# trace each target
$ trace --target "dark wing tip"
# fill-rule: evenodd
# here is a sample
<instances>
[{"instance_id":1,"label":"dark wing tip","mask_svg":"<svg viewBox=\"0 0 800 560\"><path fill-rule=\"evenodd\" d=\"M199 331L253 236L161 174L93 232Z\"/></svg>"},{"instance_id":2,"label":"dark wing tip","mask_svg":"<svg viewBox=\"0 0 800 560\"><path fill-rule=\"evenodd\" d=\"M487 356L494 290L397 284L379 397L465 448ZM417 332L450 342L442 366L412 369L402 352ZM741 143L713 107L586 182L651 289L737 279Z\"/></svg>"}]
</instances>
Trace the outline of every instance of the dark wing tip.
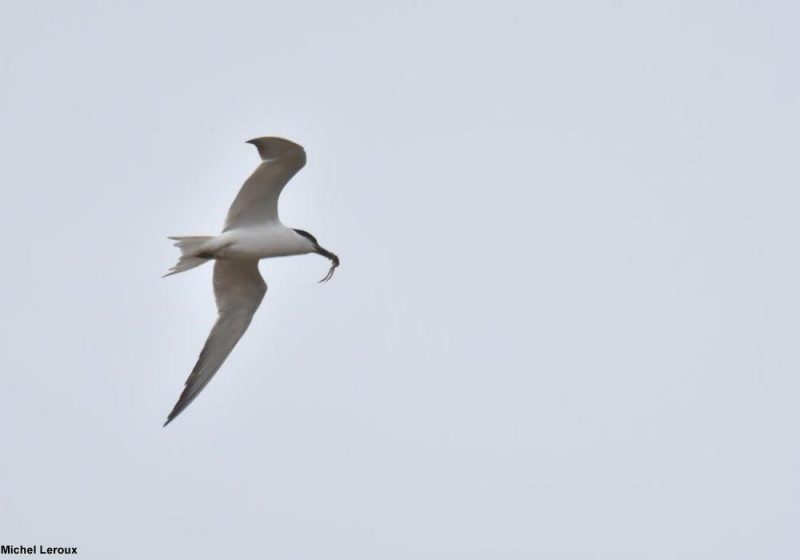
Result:
<instances>
[{"instance_id":1,"label":"dark wing tip","mask_svg":"<svg viewBox=\"0 0 800 560\"><path fill-rule=\"evenodd\" d=\"M179 408L181 404L181 400L179 400L168 415L167 419L161 427L165 427L173 421L182 411L184 407Z\"/></svg>"},{"instance_id":2,"label":"dark wing tip","mask_svg":"<svg viewBox=\"0 0 800 560\"><path fill-rule=\"evenodd\" d=\"M190 385L187 380L187 383L178 400L169 414L166 421L162 427L166 427L170 423L186 409L192 402L199 392L190 395Z\"/></svg>"},{"instance_id":3,"label":"dark wing tip","mask_svg":"<svg viewBox=\"0 0 800 560\"><path fill-rule=\"evenodd\" d=\"M246 141L246 143L254 145L258 151L261 158L265 160L281 159L289 157L301 157L305 162L305 152L303 147L296 143L286 139L277 137L259 137Z\"/></svg>"}]
</instances>

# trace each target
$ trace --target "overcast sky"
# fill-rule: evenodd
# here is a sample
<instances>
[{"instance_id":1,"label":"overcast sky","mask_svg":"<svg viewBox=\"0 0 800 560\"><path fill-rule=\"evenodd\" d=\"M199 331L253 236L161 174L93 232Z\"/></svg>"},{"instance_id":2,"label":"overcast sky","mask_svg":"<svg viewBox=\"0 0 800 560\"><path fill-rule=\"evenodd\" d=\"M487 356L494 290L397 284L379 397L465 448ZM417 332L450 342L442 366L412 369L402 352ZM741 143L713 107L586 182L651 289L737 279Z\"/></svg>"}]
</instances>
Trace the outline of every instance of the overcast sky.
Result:
<instances>
[{"instance_id":1,"label":"overcast sky","mask_svg":"<svg viewBox=\"0 0 800 560\"><path fill-rule=\"evenodd\" d=\"M81 559L193 558L391 560L642 560L788 560L800 557L800 266L798 260L800 86L795 2L674 1L670 2L182 2L6 2L0 24L0 129L3 253L0 418L0 544L78 546ZM259 160L247 138L281 135L305 145L309 162L285 190L280 209L284 224L308 230L343 260L332 282L318 285L329 264L316 255L261 262L269 291L247 334L203 394L169 428L162 428L215 318L210 266L161 280L178 255L166 235L219 233L230 201Z\"/></svg>"}]
</instances>

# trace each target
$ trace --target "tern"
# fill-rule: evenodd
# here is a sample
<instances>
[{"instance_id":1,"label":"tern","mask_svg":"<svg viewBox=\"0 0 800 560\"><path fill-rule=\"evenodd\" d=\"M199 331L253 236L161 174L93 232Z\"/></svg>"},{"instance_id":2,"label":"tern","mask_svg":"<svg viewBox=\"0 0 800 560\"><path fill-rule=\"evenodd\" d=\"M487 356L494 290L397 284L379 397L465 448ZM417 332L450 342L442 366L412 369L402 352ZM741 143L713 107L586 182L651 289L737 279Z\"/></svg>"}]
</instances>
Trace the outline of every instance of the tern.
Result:
<instances>
[{"instance_id":1,"label":"tern","mask_svg":"<svg viewBox=\"0 0 800 560\"><path fill-rule=\"evenodd\" d=\"M263 161L244 183L229 210L222 233L217 236L191 236L169 237L182 252L177 263L164 277L186 271L214 260L213 286L218 312L218 317L178 400L164 424L166 426L191 404L220 368L247 329L267 290L267 286L259 272L258 263L260 259L314 253L325 257L331 261L330 270L320 282L329 281L340 262L338 256L322 247L313 235L305 231L284 226L278 217L278 199L285 185L306 164L306 154L303 147L291 141L276 137L259 137L246 142L255 146Z\"/></svg>"}]
</instances>

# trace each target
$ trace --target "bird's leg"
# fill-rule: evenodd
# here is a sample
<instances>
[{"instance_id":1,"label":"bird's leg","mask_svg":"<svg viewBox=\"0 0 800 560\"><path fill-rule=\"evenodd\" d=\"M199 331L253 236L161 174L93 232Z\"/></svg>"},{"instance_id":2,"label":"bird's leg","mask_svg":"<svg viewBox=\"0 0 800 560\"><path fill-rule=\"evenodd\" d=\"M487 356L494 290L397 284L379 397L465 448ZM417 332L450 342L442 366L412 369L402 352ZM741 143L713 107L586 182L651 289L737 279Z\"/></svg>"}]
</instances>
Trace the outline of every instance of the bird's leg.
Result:
<instances>
[{"instance_id":1,"label":"bird's leg","mask_svg":"<svg viewBox=\"0 0 800 560\"><path fill-rule=\"evenodd\" d=\"M327 258L331 261L331 266L328 272L325 277L320 280L319 283L324 283L331 279L334 273L335 269L339 266L340 262L338 256L328 251L320 246L317 246L317 253Z\"/></svg>"}]
</instances>

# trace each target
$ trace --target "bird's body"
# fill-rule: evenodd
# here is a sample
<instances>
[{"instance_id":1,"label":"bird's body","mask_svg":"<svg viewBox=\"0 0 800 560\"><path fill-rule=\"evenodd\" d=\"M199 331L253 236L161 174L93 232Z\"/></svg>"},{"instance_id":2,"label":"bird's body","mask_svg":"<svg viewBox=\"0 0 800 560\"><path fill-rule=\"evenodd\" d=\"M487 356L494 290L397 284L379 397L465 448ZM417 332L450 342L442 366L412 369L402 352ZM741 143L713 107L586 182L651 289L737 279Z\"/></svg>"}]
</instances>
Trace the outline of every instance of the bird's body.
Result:
<instances>
[{"instance_id":1,"label":"bird's body","mask_svg":"<svg viewBox=\"0 0 800 560\"><path fill-rule=\"evenodd\" d=\"M211 239L201 248L200 253L206 251L215 258L230 259L260 259L285 256L301 255L314 252L315 248L313 242L277 221L264 224L245 226L229 230Z\"/></svg>"},{"instance_id":2,"label":"bird's body","mask_svg":"<svg viewBox=\"0 0 800 560\"><path fill-rule=\"evenodd\" d=\"M203 389L218 370L246 330L267 289L266 284L258 271L258 260L266 258L317 253L331 260L332 266L323 281L329 280L339 263L338 257L320 246L314 237L305 231L286 227L278 218L277 205L279 196L284 186L306 162L305 152L301 146L281 138L265 137L248 141L256 146L263 161L245 182L229 210L223 232L217 236L171 237L182 252L181 258L166 276L192 269L211 260L215 261L213 282L219 315L194 368L178 401L168 417L166 425L185 409Z\"/></svg>"}]
</instances>

